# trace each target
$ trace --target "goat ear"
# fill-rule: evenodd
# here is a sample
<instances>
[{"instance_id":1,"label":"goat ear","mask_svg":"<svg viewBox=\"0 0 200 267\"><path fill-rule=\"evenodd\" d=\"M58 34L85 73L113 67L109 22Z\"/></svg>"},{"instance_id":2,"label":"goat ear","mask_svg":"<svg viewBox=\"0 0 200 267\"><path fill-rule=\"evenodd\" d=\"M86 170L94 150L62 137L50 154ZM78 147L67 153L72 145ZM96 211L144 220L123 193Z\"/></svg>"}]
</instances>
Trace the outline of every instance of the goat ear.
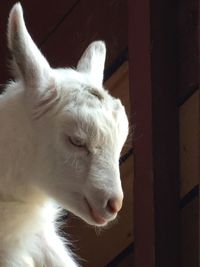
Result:
<instances>
[{"instance_id":1,"label":"goat ear","mask_svg":"<svg viewBox=\"0 0 200 267\"><path fill-rule=\"evenodd\" d=\"M26 28L24 21L22 8L19 2L13 6L13 7L10 13L8 23L8 45L13 57L14 74L16 77L15 73L19 74L26 86L26 90L32 91L33 94L39 94L44 95L44 88L47 88L49 85L51 69L47 61L35 44L31 38Z\"/></svg>"},{"instance_id":2,"label":"goat ear","mask_svg":"<svg viewBox=\"0 0 200 267\"><path fill-rule=\"evenodd\" d=\"M104 63L105 65L106 50L105 43L102 41L94 41L96 42L92 42L85 51L79 61L77 66L77 70L81 72L90 74L93 80L100 85L102 85L103 81Z\"/></svg>"}]
</instances>

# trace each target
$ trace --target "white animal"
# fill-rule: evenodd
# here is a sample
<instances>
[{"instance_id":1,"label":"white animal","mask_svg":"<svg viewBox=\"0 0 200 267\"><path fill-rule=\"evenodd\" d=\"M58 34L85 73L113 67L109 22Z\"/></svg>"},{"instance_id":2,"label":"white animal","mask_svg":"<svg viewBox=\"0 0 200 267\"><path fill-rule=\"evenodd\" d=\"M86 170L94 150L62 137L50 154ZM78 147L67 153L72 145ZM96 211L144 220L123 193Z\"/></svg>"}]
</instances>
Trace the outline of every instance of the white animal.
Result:
<instances>
[{"instance_id":1,"label":"white animal","mask_svg":"<svg viewBox=\"0 0 200 267\"><path fill-rule=\"evenodd\" d=\"M8 45L13 57L12 67L14 80L7 85L4 92L0 97L0 258L0 267L73 267L78 266L63 241L57 232L56 221L59 215L57 205L75 214L91 225L104 226L116 217L122 205L123 193L121 185L119 169L119 160L120 152L128 134L128 121L124 108L119 100L112 97L102 86L105 55L106 51L104 43L100 41L93 42L86 50L78 63L77 69L52 69L27 32L20 3L16 3L11 10L8 23Z\"/></svg>"}]
</instances>

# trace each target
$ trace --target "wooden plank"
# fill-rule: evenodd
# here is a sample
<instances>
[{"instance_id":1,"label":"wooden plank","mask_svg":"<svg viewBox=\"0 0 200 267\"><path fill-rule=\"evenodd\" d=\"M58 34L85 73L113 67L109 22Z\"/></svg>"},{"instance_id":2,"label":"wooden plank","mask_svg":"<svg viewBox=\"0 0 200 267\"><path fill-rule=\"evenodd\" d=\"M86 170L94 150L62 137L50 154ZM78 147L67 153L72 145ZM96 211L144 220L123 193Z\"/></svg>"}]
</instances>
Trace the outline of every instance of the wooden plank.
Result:
<instances>
[{"instance_id":1,"label":"wooden plank","mask_svg":"<svg viewBox=\"0 0 200 267\"><path fill-rule=\"evenodd\" d=\"M180 118L180 180L180 196L181 198L190 191L193 187L199 183L199 163L198 159L199 147L198 149L200 120L199 111L199 91L198 89L180 108L179 114Z\"/></svg>"},{"instance_id":2,"label":"wooden plank","mask_svg":"<svg viewBox=\"0 0 200 267\"><path fill-rule=\"evenodd\" d=\"M103 267L114 259L121 252L133 242L133 227L132 229L133 221L132 211L133 203L133 194L132 190L133 180L133 157L130 157L126 162L121 165L121 170L122 184L125 196L122 210L120 212L119 217L116 222L106 229L99 231L98 230L88 226L77 218L71 217L66 225L66 232L72 236L73 236L73 240L77 240L75 244L81 251L77 253L86 261L83 265L86 267Z\"/></svg>"},{"instance_id":3,"label":"wooden plank","mask_svg":"<svg viewBox=\"0 0 200 267\"><path fill-rule=\"evenodd\" d=\"M134 243L132 243L115 258L108 264L107 263L106 267L113 267L132 266L133 260Z\"/></svg>"},{"instance_id":4,"label":"wooden plank","mask_svg":"<svg viewBox=\"0 0 200 267\"><path fill-rule=\"evenodd\" d=\"M120 255L120 259L119 260L119 256L112 262L107 265L106 267L129 267L129 266L133 267L134 255L133 251L131 248L130 250L127 254L124 250L124 253L126 253L126 255Z\"/></svg>"},{"instance_id":5,"label":"wooden plank","mask_svg":"<svg viewBox=\"0 0 200 267\"><path fill-rule=\"evenodd\" d=\"M123 63L117 70L105 83L105 88L108 89L113 96L120 99L121 100L123 105L126 107L126 111L129 118L130 118L130 103L129 84L129 70L128 63L127 61Z\"/></svg>"},{"instance_id":6,"label":"wooden plank","mask_svg":"<svg viewBox=\"0 0 200 267\"><path fill-rule=\"evenodd\" d=\"M176 24L177 10L176 1L160 1L156 0L152 1L142 0L144 1L129 1L129 64L132 112L134 116L133 124L136 125L134 136L134 157L135 161L134 198L134 236L135 240L134 255L134 266L137 267L166 267L175 267L179 266L179 212L178 153L178 110L176 106L176 90L177 86L176 81L177 74L176 70L177 58L176 35L177 37Z\"/></svg>"},{"instance_id":7,"label":"wooden plank","mask_svg":"<svg viewBox=\"0 0 200 267\"><path fill-rule=\"evenodd\" d=\"M38 0L30 2L21 0L22 4L24 8L25 18L28 29L37 45L41 45L42 51L54 67L67 66L76 66L78 60L84 50L91 41L98 39L102 39L106 41L108 52L106 67L110 66L116 58L127 46L127 1L122 0L118 1L105 1L96 2L91 0L81 1L74 0L66 1L62 0L58 3L54 1L48 3L48 13L46 2L42 2ZM4 4L1 10L0 23L0 29L3 34L2 42L0 44L0 56L1 60L0 71L0 83L4 83L8 79L9 75L5 67L7 58L6 37L6 31L7 19L11 6L16 2L13 0L7 0ZM74 4L75 7L68 16L64 17ZM61 22L58 28L54 29L54 28L61 19ZM49 35L52 30L54 32Z\"/></svg>"},{"instance_id":8,"label":"wooden plank","mask_svg":"<svg viewBox=\"0 0 200 267\"><path fill-rule=\"evenodd\" d=\"M151 42L150 37L150 8L149 1L140 0L136 1L129 0L129 15L128 13L129 23L129 62L130 84L131 109L132 115L132 124L136 125L134 135L134 151L135 155L134 160L135 171L134 186L134 238L135 242L134 255L134 267L155 267L155 237L154 202L153 175L152 132L152 127L151 123L152 119L151 86L151 71L150 50L149 50Z\"/></svg>"},{"instance_id":9,"label":"wooden plank","mask_svg":"<svg viewBox=\"0 0 200 267\"><path fill-rule=\"evenodd\" d=\"M181 210L181 240L180 245L181 243L181 267L197 267L199 266L198 255L198 235L199 215L198 211L199 207L199 199L200 198L196 197L185 207Z\"/></svg>"},{"instance_id":10,"label":"wooden plank","mask_svg":"<svg viewBox=\"0 0 200 267\"><path fill-rule=\"evenodd\" d=\"M179 57L178 62L178 102L181 103L197 89L199 81L198 80L198 0L183 0L178 2L178 49L179 47L178 53Z\"/></svg>"},{"instance_id":11,"label":"wooden plank","mask_svg":"<svg viewBox=\"0 0 200 267\"><path fill-rule=\"evenodd\" d=\"M134 255L135 254L131 253L126 257L118 264L112 267L125 267L132 266L133 267Z\"/></svg>"},{"instance_id":12,"label":"wooden plank","mask_svg":"<svg viewBox=\"0 0 200 267\"><path fill-rule=\"evenodd\" d=\"M22 0L21 3L23 7L25 20L28 30L36 43L39 45L43 42L55 26L68 11L72 7L76 0L67 0L69 1L61 0L59 1L59 5L56 1L48 1L48 7L46 2L37 0L31 1ZM12 7L16 2L16 0L7 0L1 5L0 14L0 30L1 34L0 51L1 64L0 65L0 83L4 83L10 76L6 67L7 67L8 52L7 47L7 35L6 37L7 29L7 23L9 12ZM56 51L53 52L56 53Z\"/></svg>"},{"instance_id":13,"label":"wooden plank","mask_svg":"<svg viewBox=\"0 0 200 267\"><path fill-rule=\"evenodd\" d=\"M151 6L151 56L152 60L151 64L152 82L152 109L153 115L152 119L153 129L153 148L154 182L155 216L156 238L155 246L156 252L156 266L163 267L175 267L179 266L180 254L179 242L180 234L179 192L179 115L179 111L177 105L177 27L177 1L171 0L163 0L165 1L153 0Z\"/></svg>"},{"instance_id":14,"label":"wooden plank","mask_svg":"<svg viewBox=\"0 0 200 267\"><path fill-rule=\"evenodd\" d=\"M76 2L80 2L76 0L59 0L59 2L53 1L49 1L48 4L44 1L36 0L30 2L26 0L22 0L20 1L23 7L24 11L24 16L26 23L26 25L32 37L39 47L41 45L40 44L44 42L47 37L53 30L55 26L56 25L60 22L76 3Z\"/></svg>"},{"instance_id":15,"label":"wooden plank","mask_svg":"<svg viewBox=\"0 0 200 267\"><path fill-rule=\"evenodd\" d=\"M74 10L65 20L56 32L49 39L47 43L42 46L42 49L55 67L66 66L76 66L78 60L82 53L91 41L102 39L106 41L108 52L108 56L106 62L106 67L110 65L115 59L127 46L127 0L110 1L104 0L100 1L86 0L80 2L78 6Z\"/></svg>"}]
</instances>

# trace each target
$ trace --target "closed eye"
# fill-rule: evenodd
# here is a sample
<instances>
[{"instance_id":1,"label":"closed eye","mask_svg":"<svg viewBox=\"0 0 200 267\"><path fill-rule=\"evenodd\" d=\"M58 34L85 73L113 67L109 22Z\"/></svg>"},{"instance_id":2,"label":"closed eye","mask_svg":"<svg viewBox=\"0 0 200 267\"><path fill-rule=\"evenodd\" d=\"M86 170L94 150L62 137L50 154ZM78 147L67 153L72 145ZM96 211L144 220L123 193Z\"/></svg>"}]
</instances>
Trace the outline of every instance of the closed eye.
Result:
<instances>
[{"instance_id":1,"label":"closed eye","mask_svg":"<svg viewBox=\"0 0 200 267\"><path fill-rule=\"evenodd\" d=\"M68 137L69 142L74 146L82 148L86 148L86 144L85 143L82 139L75 137Z\"/></svg>"},{"instance_id":2,"label":"closed eye","mask_svg":"<svg viewBox=\"0 0 200 267\"><path fill-rule=\"evenodd\" d=\"M80 149L84 149L87 153L88 156L92 155L91 154L90 150L88 149L87 145L84 140L76 137L68 137L68 139L71 145Z\"/></svg>"}]
</instances>

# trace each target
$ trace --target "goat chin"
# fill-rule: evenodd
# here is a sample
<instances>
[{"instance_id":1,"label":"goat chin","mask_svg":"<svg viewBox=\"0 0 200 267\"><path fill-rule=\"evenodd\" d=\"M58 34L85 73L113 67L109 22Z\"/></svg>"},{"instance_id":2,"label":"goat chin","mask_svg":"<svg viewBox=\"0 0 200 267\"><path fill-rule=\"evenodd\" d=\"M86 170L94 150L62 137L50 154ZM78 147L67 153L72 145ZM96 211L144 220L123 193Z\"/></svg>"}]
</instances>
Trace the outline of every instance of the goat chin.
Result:
<instances>
[{"instance_id":1,"label":"goat chin","mask_svg":"<svg viewBox=\"0 0 200 267\"><path fill-rule=\"evenodd\" d=\"M8 84L0 98L0 198L0 266L7 267L20 267L25 266L36 267L72 267L79 266L67 246L67 241L60 237L57 232L57 220L60 215L60 206L70 211L90 224L103 226L115 218L122 206L123 196L118 163L121 150L128 134L128 119L120 100L113 97L102 87L106 48L103 41L96 41L90 44L83 54L78 63L76 69L53 69L37 47L30 36L24 23L22 7L18 2L13 7L10 13L8 23L8 45L13 57L11 66L13 81Z\"/></svg>"}]
</instances>

